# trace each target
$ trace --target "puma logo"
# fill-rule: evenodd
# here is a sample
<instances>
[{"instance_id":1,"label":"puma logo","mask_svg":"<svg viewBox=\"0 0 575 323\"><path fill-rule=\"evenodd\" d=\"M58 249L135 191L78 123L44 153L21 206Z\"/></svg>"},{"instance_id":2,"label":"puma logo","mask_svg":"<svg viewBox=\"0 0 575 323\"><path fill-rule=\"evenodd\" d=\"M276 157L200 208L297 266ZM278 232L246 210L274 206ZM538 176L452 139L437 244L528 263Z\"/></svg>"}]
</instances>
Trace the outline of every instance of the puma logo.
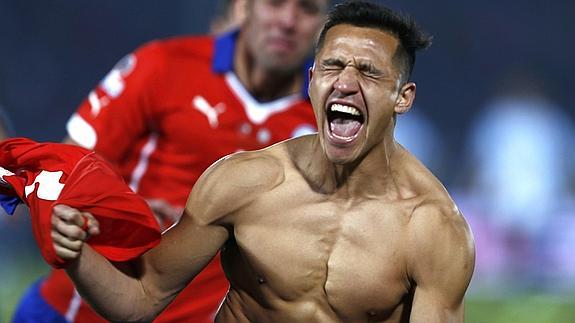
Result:
<instances>
[{"instance_id":1,"label":"puma logo","mask_svg":"<svg viewBox=\"0 0 575 323\"><path fill-rule=\"evenodd\" d=\"M221 102L214 106L211 106L203 96L195 96L192 101L194 108L206 116L211 127L213 128L217 128L219 124L218 116L221 114L225 111L225 104Z\"/></svg>"}]
</instances>

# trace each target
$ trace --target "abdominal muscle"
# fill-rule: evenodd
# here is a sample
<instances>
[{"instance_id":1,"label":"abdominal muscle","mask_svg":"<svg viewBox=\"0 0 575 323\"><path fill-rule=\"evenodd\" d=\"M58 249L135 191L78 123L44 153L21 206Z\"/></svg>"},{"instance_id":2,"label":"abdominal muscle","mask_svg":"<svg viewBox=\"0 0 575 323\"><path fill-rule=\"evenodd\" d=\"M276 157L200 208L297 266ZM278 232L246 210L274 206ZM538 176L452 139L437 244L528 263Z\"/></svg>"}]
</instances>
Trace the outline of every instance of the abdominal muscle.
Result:
<instances>
[{"instance_id":1,"label":"abdominal muscle","mask_svg":"<svg viewBox=\"0 0 575 323\"><path fill-rule=\"evenodd\" d=\"M325 299L311 299L290 301L286 301L279 298L265 300L274 305L268 308L265 308L245 293L232 289L228 294L214 322L341 322L341 321L327 303Z\"/></svg>"},{"instance_id":2,"label":"abdominal muscle","mask_svg":"<svg viewBox=\"0 0 575 323\"><path fill-rule=\"evenodd\" d=\"M237 225L234 236L222 249L222 264L231 283L231 288L216 318L216 322L401 322L409 291L403 272L404 264L395 242L401 240L390 231L380 230L373 224L368 228L355 222L364 216L348 213L350 221L342 220L333 214L329 217L316 216L315 220L311 217L300 227L294 224L281 226L281 231L269 226ZM344 226L336 234L306 235L304 228L313 232L324 231L332 227L328 218L334 223L340 223ZM369 252L357 246L373 245L374 239L379 241L382 235L388 237L378 248L368 248ZM280 217L274 217L272 223L280 224L282 219L298 217L295 213ZM324 206L315 204L314 210L332 210ZM303 214L308 214L305 206L296 209ZM354 231L362 229L361 238ZM297 241L295 249L291 244L293 240ZM385 226L396 227L387 221Z\"/></svg>"},{"instance_id":3,"label":"abdominal muscle","mask_svg":"<svg viewBox=\"0 0 575 323\"><path fill-rule=\"evenodd\" d=\"M405 309L409 309L408 304L401 303L393 310L382 317L381 313L372 312L358 313L354 316L343 317L337 314L335 309L327 303L327 298L290 301L284 301L278 298L269 301L273 303L273 307L264 307L251 298L246 294L235 290L230 290L215 319L215 322L237 322L241 323L266 322L287 322L291 323L296 322L316 322L321 323L328 322L391 322L395 323L408 322L409 316Z\"/></svg>"}]
</instances>

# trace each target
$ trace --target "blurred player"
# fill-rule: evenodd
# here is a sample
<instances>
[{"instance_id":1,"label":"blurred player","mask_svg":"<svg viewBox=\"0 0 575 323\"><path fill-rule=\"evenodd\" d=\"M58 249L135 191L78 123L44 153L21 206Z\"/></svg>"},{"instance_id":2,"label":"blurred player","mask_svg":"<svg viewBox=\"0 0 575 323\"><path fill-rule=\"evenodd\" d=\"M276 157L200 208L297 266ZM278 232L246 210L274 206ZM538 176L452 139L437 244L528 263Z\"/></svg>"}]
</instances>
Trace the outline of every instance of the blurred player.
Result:
<instances>
[{"instance_id":1,"label":"blurred player","mask_svg":"<svg viewBox=\"0 0 575 323\"><path fill-rule=\"evenodd\" d=\"M221 0L217 2L216 15L212 20L210 24L210 33L215 34L219 34L230 31L241 26L245 20L246 14L246 0Z\"/></svg>"}]
</instances>

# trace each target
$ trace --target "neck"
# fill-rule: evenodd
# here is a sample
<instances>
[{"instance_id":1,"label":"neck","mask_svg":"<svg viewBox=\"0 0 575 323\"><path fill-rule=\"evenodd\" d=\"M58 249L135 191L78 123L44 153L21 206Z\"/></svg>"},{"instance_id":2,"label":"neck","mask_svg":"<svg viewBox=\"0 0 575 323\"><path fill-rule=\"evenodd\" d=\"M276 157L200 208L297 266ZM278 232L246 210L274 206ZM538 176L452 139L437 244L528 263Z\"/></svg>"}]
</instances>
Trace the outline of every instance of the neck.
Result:
<instances>
[{"instance_id":1,"label":"neck","mask_svg":"<svg viewBox=\"0 0 575 323\"><path fill-rule=\"evenodd\" d=\"M304 80L304 74L301 67L287 71L279 69L270 69L258 62L250 51L244 38L246 34L240 33L236 46L234 58L234 71L240 81L249 93L260 102L270 101L294 94L300 93Z\"/></svg>"},{"instance_id":2,"label":"neck","mask_svg":"<svg viewBox=\"0 0 575 323\"><path fill-rule=\"evenodd\" d=\"M399 148L391 134L354 162L345 164L337 164L330 161L325 154L318 136L314 136L306 149L307 153L299 153L295 163L308 182L316 191L326 194L342 195L348 197L362 197L386 194L394 192L395 182L392 170Z\"/></svg>"}]
</instances>

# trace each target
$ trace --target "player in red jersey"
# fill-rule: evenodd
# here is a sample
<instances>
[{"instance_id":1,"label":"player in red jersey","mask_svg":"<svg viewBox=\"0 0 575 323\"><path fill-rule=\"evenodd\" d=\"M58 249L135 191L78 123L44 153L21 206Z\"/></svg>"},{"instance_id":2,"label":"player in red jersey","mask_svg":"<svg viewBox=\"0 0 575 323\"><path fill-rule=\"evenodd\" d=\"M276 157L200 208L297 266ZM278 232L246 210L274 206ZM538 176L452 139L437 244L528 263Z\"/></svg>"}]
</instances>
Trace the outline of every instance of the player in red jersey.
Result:
<instances>
[{"instance_id":1,"label":"player in red jersey","mask_svg":"<svg viewBox=\"0 0 575 323\"><path fill-rule=\"evenodd\" d=\"M240 29L217 37L182 37L148 43L122 59L87 98L67 123L69 141L94 150L117 165L132 189L147 199L165 227L171 225L181 213L192 185L207 167L222 156L238 151L258 149L281 140L315 131L313 112L307 98L306 63L329 4L328 0L247 0L247 19ZM156 322L210 322L229 287L217 257L194 281L158 318ZM31 320L47 322L30 313L30 309L44 308L37 303L43 301L57 312L54 316L74 322L97 322L101 320L81 300L63 271L53 271L49 277L36 285L17 310L15 321L22 321L32 316Z\"/></svg>"}]
</instances>

